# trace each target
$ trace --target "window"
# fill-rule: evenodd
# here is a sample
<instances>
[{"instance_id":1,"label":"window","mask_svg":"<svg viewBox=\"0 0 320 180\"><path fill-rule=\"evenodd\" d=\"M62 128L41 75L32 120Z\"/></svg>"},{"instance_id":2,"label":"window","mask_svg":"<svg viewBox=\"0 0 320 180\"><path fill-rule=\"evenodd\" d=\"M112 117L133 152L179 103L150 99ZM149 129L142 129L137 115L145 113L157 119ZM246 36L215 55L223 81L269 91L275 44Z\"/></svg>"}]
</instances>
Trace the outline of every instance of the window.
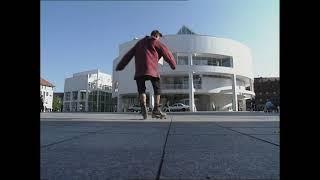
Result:
<instances>
[{"instance_id":1,"label":"window","mask_svg":"<svg viewBox=\"0 0 320 180\"><path fill-rule=\"evenodd\" d=\"M232 61L230 57L222 59L222 66L227 67L232 67Z\"/></svg>"},{"instance_id":2,"label":"window","mask_svg":"<svg viewBox=\"0 0 320 180\"><path fill-rule=\"evenodd\" d=\"M85 106L85 102L80 102L79 107L79 111L83 111L81 112L85 111L86 107Z\"/></svg>"},{"instance_id":3,"label":"window","mask_svg":"<svg viewBox=\"0 0 320 180\"><path fill-rule=\"evenodd\" d=\"M178 56L177 60L177 64L180 65L188 65L188 56Z\"/></svg>"},{"instance_id":4,"label":"window","mask_svg":"<svg viewBox=\"0 0 320 180\"><path fill-rule=\"evenodd\" d=\"M77 102L72 102L71 105L71 111L73 112L77 111Z\"/></svg>"},{"instance_id":5,"label":"window","mask_svg":"<svg viewBox=\"0 0 320 180\"><path fill-rule=\"evenodd\" d=\"M222 60L220 59L216 59L217 66L221 66L222 64Z\"/></svg>"},{"instance_id":6,"label":"window","mask_svg":"<svg viewBox=\"0 0 320 180\"><path fill-rule=\"evenodd\" d=\"M197 57L193 56L192 58L193 62L193 65L200 65L200 59Z\"/></svg>"},{"instance_id":7,"label":"window","mask_svg":"<svg viewBox=\"0 0 320 180\"><path fill-rule=\"evenodd\" d=\"M195 89L201 89L201 87L202 81L200 76L198 75L194 75L193 78L193 84Z\"/></svg>"},{"instance_id":8,"label":"window","mask_svg":"<svg viewBox=\"0 0 320 180\"><path fill-rule=\"evenodd\" d=\"M211 57L208 61L208 65L217 66L218 66L218 61L216 59L212 58Z\"/></svg>"},{"instance_id":9,"label":"window","mask_svg":"<svg viewBox=\"0 0 320 180\"><path fill-rule=\"evenodd\" d=\"M196 65L204 65L215 66L219 66L232 67L232 64L231 57L224 56L221 60L221 58L214 57L213 53L212 55L196 56L192 56L193 64Z\"/></svg>"},{"instance_id":10,"label":"window","mask_svg":"<svg viewBox=\"0 0 320 180\"><path fill-rule=\"evenodd\" d=\"M46 92L46 96L48 96L48 92Z\"/></svg>"},{"instance_id":11,"label":"window","mask_svg":"<svg viewBox=\"0 0 320 180\"><path fill-rule=\"evenodd\" d=\"M202 63L202 59L203 57L196 56L198 57L193 57L193 64L196 65L201 65Z\"/></svg>"},{"instance_id":12,"label":"window","mask_svg":"<svg viewBox=\"0 0 320 180\"><path fill-rule=\"evenodd\" d=\"M70 96L71 92L66 92L65 95L65 100L68 101L70 100Z\"/></svg>"},{"instance_id":13,"label":"window","mask_svg":"<svg viewBox=\"0 0 320 180\"><path fill-rule=\"evenodd\" d=\"M91 92L90 92L88 97L88 101L96 101L97 99L97 91L93 91Z\"/></svg>"},{"instance_id":14,"label":"window","mask_svg":"<svg viewBox=\"0 0 320 180\"><path fill-rule=\"evenodd\" d=\"M203 57L200 61L200 65L208 65L208 58L207 57Z\"/></svg>"},{"instance_id":15,"label":"window","mask_svg":"<svg viewBox=\"0 0 320 180\"><path fill-rule=\"evenodd\" d=\"M78 91L73 91L72 94L72 100L77 100L78 99L77 95L78 97Z\"/></svg>"},{"instance_id":16,"label":"window","mask_svg":"<svg viewBox=\"0 0 320 180\"><path fill-rule=\"evenodd\" d=\"M70 110L70 103L64 103L64 107L65 111L69 112Z\"/></svg>"},{"instance_id":17,"label":"window","mask_svg":"<svg viewBox=\"0 0 320 180\"><path fill-rule=\"evenodd\" d=\"M82 100L86 99L86 92L81 92L80 95L80 99Z\"/></svg>"}]
</instances>

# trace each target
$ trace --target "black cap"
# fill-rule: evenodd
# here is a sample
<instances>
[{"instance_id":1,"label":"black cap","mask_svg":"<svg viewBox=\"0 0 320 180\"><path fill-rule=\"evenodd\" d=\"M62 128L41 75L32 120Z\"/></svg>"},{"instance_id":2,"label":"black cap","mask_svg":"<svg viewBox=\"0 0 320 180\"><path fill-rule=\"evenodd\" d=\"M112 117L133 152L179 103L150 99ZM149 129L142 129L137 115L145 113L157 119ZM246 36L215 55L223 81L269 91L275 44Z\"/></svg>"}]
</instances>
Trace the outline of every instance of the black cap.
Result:
<instances>
[{"instance_id":1,"label":"black cap","mask_svg":"<svg viewBox=\"0 0 320 180\"><path fill-rule=\"evenodd\" d=\"M162 35L158 30L154 30L151 32L151 36L155 36L155 35L159 34L160 37L162 37Z\"/></svg>"}]
</instances>

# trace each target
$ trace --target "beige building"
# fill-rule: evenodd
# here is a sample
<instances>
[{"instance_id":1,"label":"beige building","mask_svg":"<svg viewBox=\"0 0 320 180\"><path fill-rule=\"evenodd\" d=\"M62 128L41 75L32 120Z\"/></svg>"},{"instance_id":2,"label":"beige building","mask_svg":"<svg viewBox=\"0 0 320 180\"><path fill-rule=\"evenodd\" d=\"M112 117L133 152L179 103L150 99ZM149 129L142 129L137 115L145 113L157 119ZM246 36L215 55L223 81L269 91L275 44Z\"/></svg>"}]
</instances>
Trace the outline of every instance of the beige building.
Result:
<instances>
[{"instance_id":1,"label":"beige building","mask_svg":"<svg viewBox=\"0 0 320 180\"><path fill-rule=\"evenodd\" d=\"M40 78L40 95L41 95L43 99L44 111L46 112L50 112L52 111L53 95L53 90L55 86L53 84L46 80L42 78Z\"/></svg>"}]
</instances>

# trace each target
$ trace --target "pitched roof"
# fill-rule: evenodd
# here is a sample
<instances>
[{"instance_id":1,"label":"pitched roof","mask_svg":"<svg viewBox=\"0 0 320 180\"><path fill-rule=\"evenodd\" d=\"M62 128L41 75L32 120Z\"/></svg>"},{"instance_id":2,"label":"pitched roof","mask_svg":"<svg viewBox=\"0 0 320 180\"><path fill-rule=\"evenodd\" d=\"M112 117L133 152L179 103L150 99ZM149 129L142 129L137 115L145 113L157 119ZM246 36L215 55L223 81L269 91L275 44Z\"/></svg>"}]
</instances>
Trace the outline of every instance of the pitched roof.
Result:
<instances>
[{"instance_id":1,"label":"pitched roof","mask_svg":"<svg viewBox=\"0 0 320 180\"><path fill-rule=\"evenodd\" d=\"M40 78L40 85L52 87L55 87L53 84L46 80L42 78Z\"/></svg>"},{"instance_id":2,"label":"pitched roof","mask_svg":"<svg viewBox=\"0 0 320 180\"><path fill-rule=\"evenodd\" d=\"M192 31L187 27L183 25L180 29L177 34L197 34Z\"/></svg>"}]
</instances>

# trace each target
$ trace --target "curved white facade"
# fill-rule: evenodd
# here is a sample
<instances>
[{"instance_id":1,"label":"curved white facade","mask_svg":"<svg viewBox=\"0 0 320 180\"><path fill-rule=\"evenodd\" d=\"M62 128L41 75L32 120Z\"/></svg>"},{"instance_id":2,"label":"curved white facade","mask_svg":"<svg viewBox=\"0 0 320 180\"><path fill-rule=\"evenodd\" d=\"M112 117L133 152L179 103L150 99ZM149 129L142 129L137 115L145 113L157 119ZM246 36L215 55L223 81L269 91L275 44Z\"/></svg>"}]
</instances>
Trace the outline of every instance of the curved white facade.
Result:
<instances>
[{"instance_id":1,"label":"curved white facade","mask_svg":"<svg viewBox=\"0 0 320 180\"><path fill-rule=\"evenodd\" d=\"M161 100L164 104L168 99L170 104L177 102L185 102L185 100L189 100L192 110L205 111L209 111L213 110L222 111L232 110L237 111L238 109L245 110L245 100L255 95L253 89L253 82L252 59L250 49L244 45L236 41L228 39L194 34L180 34L176 35L168 35L161 38L162 42L167 45L174 55L177 61L177 66L175 70L171 70L170 66L163 60L163 65L159 64L161 79L162 94ZM113 61L113 97L118 97L118 111L124 111L129 105L137 103L137 88L136 83L133 79L135 71L134 62L133 58L123 71L115 71L115 67L121 58L139 39L137 39L119 45L119 56ZM147 88L146 92L149 94L151 106L153 101L153 90L150 82L146 83Z\"/></svg>"}]
</instances>

